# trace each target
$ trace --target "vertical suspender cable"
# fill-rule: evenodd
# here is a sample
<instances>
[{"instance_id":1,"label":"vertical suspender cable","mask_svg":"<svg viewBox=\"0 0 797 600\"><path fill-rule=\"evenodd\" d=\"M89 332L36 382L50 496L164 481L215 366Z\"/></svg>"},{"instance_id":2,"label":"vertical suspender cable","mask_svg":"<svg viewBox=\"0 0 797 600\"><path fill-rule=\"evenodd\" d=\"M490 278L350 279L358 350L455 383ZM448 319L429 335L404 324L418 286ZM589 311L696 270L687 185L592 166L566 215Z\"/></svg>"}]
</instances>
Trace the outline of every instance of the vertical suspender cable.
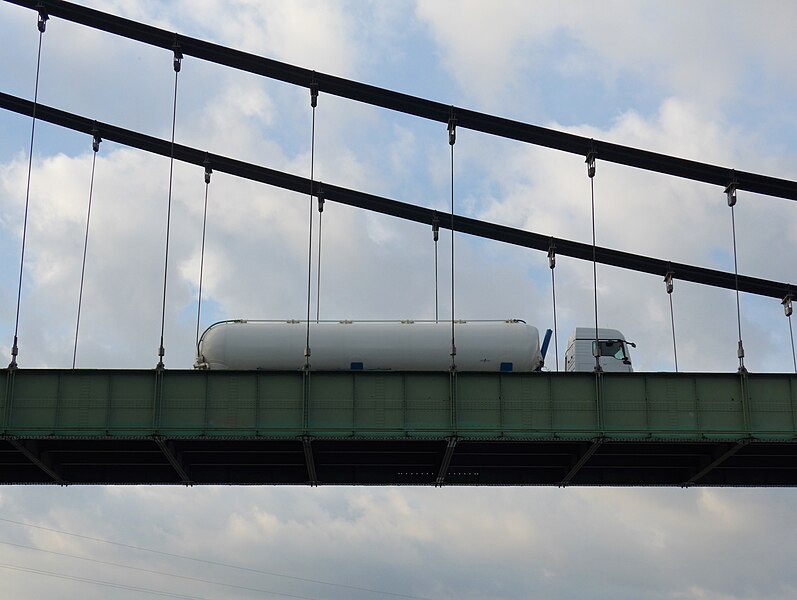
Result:
<instances>
[{"instance_id":1,"label":"vertical suspender cable","mask_svg":"<svg viewBox=\"0 0 797 600\"><path fill-rule=\"evenodd\" d=\"M594 313L595 319L595 345L593 349L593 354L595 358L595 365L594 370L597 372L603 371L600 364L600 357L601 353L599 341L598 318L598 306L596 244L595 209L594 184L594 177L596 170L595 160L597 155L593 148L591 149L586 158L588 176L590 180L591 196L592 236L593 262Z\"/></svg>"},{"instance_id":2,"label":"vertical suspender cable","mask_svg":"<svg viewBox=\"0 0 797 600\"><path fill-rule=\"evenodd\" d=\"M181 69L181 61L183 57L179 44L176 39L172 48L174 53L173 67L175 72L174 83L173 106L169 178L167 209L166 235L164 269L162 303L162 315L159 354L158 352L159 360L156 369L164 369L164 364L163 359L165 354L164 343L165 317L167 287L168 265L170 234L170 223L173 180L174 150L174 144L176 124L176 112L178 85L178 76Z\"/></svg>"},{"instance_id":3,"label":"vertical suspender cable","mask_svg":"<svg viewBox=\"0 0 797 600\"><path fill-rule=\"evenodd\" d=\"M201 243L199 284L198 289L197 317L196 322L196 339L197 355L199 358L199 338L201 310L202 294L205 248L209 185L211 180L212 168L209 156L207 154L204 163L204 179L205 185L202 232Z\"/></svg>"},{"instance_id":4,"label":"vertical suspender cable","mask_svg":"<svg viewBox=\"0 0 797 600\"><path fill-rule=\"evenodd\" d=\"M310 181L308 217L309 226L308 241L308 260L307 283L306 329L306 343L304 351L305 363L304 368L309 371L311 353L309 341L310 337L311 286L312 276L312 245L313 213L314 175L314 155L315 133L315 122L318 92L318 85L314 79L310 86L312 118L311 125L311 150Z\"/></svg>"},{"instance_id":5,"label":"vertical suspender cable","mask_svg":"<svg viewBox=\"0 0 797 600\"><path fill-rule=\"evenodd\" d=\"M784 309L785 316L787 316L790 335L792 355L794 368L794 371L797 375L797 354L795 354L795 347L791 316L793 311L792 305L793 295L789 292L782 302Z\"/></svg>"},{"instance_id":6,"label":"vertical suspender cable","mask_svg":"<svg viewBox=\"0 0 797 600\"><path fill-rule=\"evenodd\" d=\"M320 293L321 271L322 247L322 219L325 201L324 192L320 182L317 194L318 209L319 215L318 238L317 269L317 282L316 289L317 293L316 306L316 322L320 322Z\"/></svg>"},{"instance_id":7,"label":"vertical suspender cable","mask_svg":"<svg viewBox=\"0 0 797 600\"><path fill-rule=\"evenodd\" d=\"M33 107L29 153L29 162L27 174L27 178L22 240L16 309L14 336L9 367L10 369L17 368L19 322L20 314L26 240L27 223L29 208L31 176L35 133L36 115L42 44L43 35L46 29L46 22L49 18L46 8L41 4L37 4L38 16L37 26L39 33Z\"/></svg>"},{"instance_id":8,"label":"vertical suspender cable","mask_svg":"<svg viewBox=\"0 0 797 600\"><path fill-rule=\"evenodd\" d=\"M664 279L669 300L670 313L671 317L671 324L673 347L675 372L679 372L678 365L677 352L676 335L674 319L674 313L672 295L674 287L673 282L673 277L674 273L669 269Z\"/></svg>"},{"instance_id":9,"label":"vertical suspender cable","mask_svg":"<svg viewBox=\"0 0 797 600\"><path fill-rule=\"evenodd\" d=\"M75 340L73 352L72 368L74 369L76 365L76 355L78 344L79 327L80 321L85 274L87 251L87 247L89 235L91 210L93 193L96 159L100 144L102 140L96 127L96 121L92 131L93 138L92 143L93 153L87 213L82 263L77 312L75 335Z\"/></svg>"},{"instance_id":10,"label":"vertical suspender cable","mask_svg":"<svg viewBox=\"0 0 797 600\"><path fill-rule=\"evenodd\" d=\"M551 240L548 253L549 267L551 271L552 289L553 322L554 328L554 339L556 371L559 372L558 330L557 323L556 303L555 280L555 271L556 261L555 246Z\"/></svg>"},{"instance_id":11,"label":"vertical suspender cable","mask_svg":"<svg viewBox=\"0 0 797 600\"><path fill-rule=\"evenodd\" d=\"M432 227L434 246L434 271L435 293L435 323L439 322L439 305L438 282L438 252L439 230L439 219L435 211L432 222Z\"/></svg>"},{"instance_id":12,"label":"vertical suspender cable","mask_svg":"<svg viewBox=\"0 0 797 600\"><path fill-rule=\"evenodd\" d=\"M455 256L454 252L455 248L454 243L455 234L454 215L454 147L456 140L456 126L457 120L453 113L453 107L448 123L448 127L450 151L451 177L451 345L450 349L451 363L451 370L456 371L455 321Z\"/></svg>"},{"instance_id":13,"label":"vertical suspender cable","mask_svg":"<svg viewBox=\"0 0 797 600\"><path fill-rule=\"evenodd\" d=\"M744 365L744 356L745 356L742 338L740 311L740 298L738 276L737 247L736 239L735 216L734 208L737 200L737 185L735 179L725 188L728 205L731 209L733 250L736 302L738 341L737 356L739 360L739 365L738 372L743 373L747 371Z\"/></svg>"}]
</instances>

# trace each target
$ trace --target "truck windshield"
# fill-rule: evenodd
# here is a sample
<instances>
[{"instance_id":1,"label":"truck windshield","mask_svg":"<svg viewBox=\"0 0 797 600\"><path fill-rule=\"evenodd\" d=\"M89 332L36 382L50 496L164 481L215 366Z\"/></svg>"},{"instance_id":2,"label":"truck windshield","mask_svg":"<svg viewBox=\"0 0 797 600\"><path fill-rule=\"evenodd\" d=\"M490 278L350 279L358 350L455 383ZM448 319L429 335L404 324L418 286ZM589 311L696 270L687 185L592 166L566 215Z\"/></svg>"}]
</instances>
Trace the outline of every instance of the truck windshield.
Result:
<instances>
[{"instance_id":1,"label":"truck windshield","mask_svg":"<svg viewBox=\"0 0 797 600\"><path fill-rule=\"evenodd\" d=\"M624 345L622 341L618 340L599 340L600 356L611 356L618 360L626 360L626 355ZM596 343L593 340L593 349Z\"/></svg>"}]
</instances>

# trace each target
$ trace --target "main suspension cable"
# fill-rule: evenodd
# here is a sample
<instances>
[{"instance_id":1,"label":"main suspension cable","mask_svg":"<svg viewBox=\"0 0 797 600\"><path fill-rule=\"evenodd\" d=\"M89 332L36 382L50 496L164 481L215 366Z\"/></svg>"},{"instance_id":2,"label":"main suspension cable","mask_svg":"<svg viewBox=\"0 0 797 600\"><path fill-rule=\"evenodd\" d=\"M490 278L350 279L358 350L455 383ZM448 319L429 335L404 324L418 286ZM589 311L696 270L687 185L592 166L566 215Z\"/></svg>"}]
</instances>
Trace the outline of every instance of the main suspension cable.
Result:
<instances>
[{"instance_id":1,"label":"main suspension cable","mask_svg":"<svg viewBox=\"0 0 797 600\"><path fill-rule=\"evenodd\" d=\"M552 292L553 321L554 329L554 337L555 355L556 371L559 371L558 331L557 322L556 301L555 278L556 254L555 246L552 240L548 252L549 267L551 272Z\"/></svg>"},{"instance_id":2,"label":"main suspension cable","mask_svg":"<svg viewBox=\"0 0 797 600\"><path fill-rule=\"evenodd\" d=\"M304 369L309 371L310 365L309 361L311 356L310 341L310 322L311 300L312 264L313 200L314 188L314 159L315 129L316 111L318 95L318 84L314 81L310 85L311 109L312 113L311 128L311 147L310 182L308 212L308 259L307 282L306 328L306 343L304 351L304 356L305 360Z\"/></svg>"},{"instance_id":3,"label":"main suspension cable","mask_svg":"<svg viewBox=\"0 0 797 600\"><path fill-rule=\"evenodd\" d=\"M158 353L159 361L156 367L158 369L164 369L164 363L163 359L165 354L164 343L165 318L169 251L171 206L172 199L175 131L176 127L176 114L178 83L178 76L181 69L181 62L183 55L178 42L175 38L175 42L172 48L174 54L173 67L175 73L174 82L173 107L169 177L167 211L166 235L164 269L162 303L162 316L161 325L160 344Z\"/></svg>"},{"instance_id":4,"label":"main suspension cable","mask_svg":"<svg viewBox=\"0 0 797 600\"><path fill-rule=\"evenodd\" d=\"M76 356L78 344L79 327L82 305L87 253L87 248L89 236L90 222L96 162L97 154L102 140L97 129L96 124L92 133L92 148L93 152L87 213L81 273L75 333L75 340L73 352L72 368L74 369L76 365Z\"/></svg>"},{"instance_id":5,"label":"main suspension cable","mask_svg":"<svg viewBox=\"0 0 797 600\"><path fill-rule=\"evenodd\" d=\"M594 178L596 170L595 160L597 155L593 147L586 156L587 169L587 173L590 180L591 200L592 236L592 252L593 274L594 304L595 330L595 345L593 349L593 355L595 359L595 363L594 372L601 372L600 358L601 352L599 340L598 315L597 265L596 244L595 207L594 182Z\"/></svg>"},{"instance_id":6,"label":"main suspension cable","mask_svg":"<svg viewBox=\"0 0 797 600\"><path fill-rule=\"evenodd\" d=\"M40 72L41 54L43 35L46 30L46 23L49 18L46 8L42 5L37 5L38 14L37 27L39 34L35 80L29 153L29 161L27 173L26 193L23 223L23 229L19 272L14 335L11 353L11 361L8 368L13 369L17 367L19 325L26 241L28 215L29 211L30 191L36 120L36 113Z\"/></svg>"},{"instance_id":7,"label":"main suspension cable","mask_svg":"<svg viewBox=\"0 0 797 600\"><path fill-rule=\"evenodd\" d=\"M671 324L673 347L675 372L678 372L678 363L677 352L676 335L672 295L674 287L673 280L674 273L672 270L668 270L664 279L669 300L669 304L671 319Z\"/></svg>"},{"instance_id":8,"label":"main suspension cable","mask_svg":"<svg viewBox=\"0 0 797 600\"><path fill-rule=\"evenodd\" d=\"M732 225L733 255L734 266L735 288L738 339L737 356L739 360L738 372L743 373L747 372L744 363L745 354L742 339L740 301L740 296L738 278L737 246L736 237L735 214L735 207L737 200L737 185L735 179L725 188L728 205L731 209Z\"/></svg>"},{"instance_id":9,"label":"main suspension cable","mask_svg":"<svg viewBox=\"0 0 797 600\"><path fill-rule=\"evenodd\" d=\"M453 115L453 108L447 125L449 136L451 176L451 283L451 345L450 349L451 363L451 371L456 372L455 319L455 246L454 242L455 238L454 210L455 210L454 202L455 196L454 181L454 147L456 140L456 130L457 118Z\"/></svg>"},{"instance_id":10,"label":"main suspension cable","mask_svg":"<svg viewBox=\"0 0 797 600\"><path fill-rule=\"evenodd\" d=\"M203 218L201 244L200 263L197 309L196 330L196 338L197 356L199 356L199 338L201 310L204 263L208 201L209 189L209 185L211 181L212 167L209 155L207 155L204 164L204 180L205 184L204 199Z\"/></svg>"}]
</instances>

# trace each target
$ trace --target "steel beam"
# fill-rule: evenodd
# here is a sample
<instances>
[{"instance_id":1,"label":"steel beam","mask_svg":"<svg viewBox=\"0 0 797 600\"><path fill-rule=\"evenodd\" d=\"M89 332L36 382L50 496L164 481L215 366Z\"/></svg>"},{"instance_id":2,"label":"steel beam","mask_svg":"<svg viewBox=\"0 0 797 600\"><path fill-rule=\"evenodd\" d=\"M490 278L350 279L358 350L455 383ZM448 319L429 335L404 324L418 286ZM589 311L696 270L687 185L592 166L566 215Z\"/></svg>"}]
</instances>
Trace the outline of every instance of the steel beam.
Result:
<instances>
[{"instance_id":1,"label":"steel beam","mask_svg":"<svg viewBox=\"0 0 797 600\"><path fill-rule=\"evenodd\" d=\"M740 450L751 442L750 438L738 441L735 445L729 446L727 450L719 455L715 459L698 471L691 477L680 485L682 487L689 487L695 485L696 483L710 472L722 464Z\"/></svg>"},{"instance_id":2,"label":"steel beam","mask_svg":"<svg viewBox=\"0 0 797 600\"><path fill-rule=\"evenodd\" d=\"M725 187L735 181L736 188L797 201L797 182L727 168L592 139L437 102L295 66L162 29L61 0L5 0L11 3L32 9L45 8L51 17L57 17L171 51L177 46L182 54L306 88L314 87L322 92L446 124L453 113L457 119L457 126L519 141L584 156L592 152L601 160Z\"/></svg>"},{"instance_id":3,"label":"steel beam","mask_svg":"<svg viewBox=\"0 0 797 600\"><path fill-rule=\"evenodd\" d=\"M559 487L565 487L569 485L572 480L595 453L598 449L606 440L605 438L596 438L592 443L582 454L575 464L571 468L559 484Z\"/></svg>"},{"instance_id":4,"label":"steel beam","mask_svg":"<svg viewBox=\"0 0 797 600\"><path fill-rule=\"evenodd\" d=\"M163 454L180 478L181 482L186 485L191 485L192 482L179 456L174 450L174 446L173 442L165 440L162 436L154 436L154 440Z\"/></svg>"},{"instance_id":5,"label":"steel beam","mask_svg":"<svg viewBox=\"0 0 797 600\"><path fill-rule=\"evenodd\" d=\"M68 483L59 473L50 460L39 451L37 442L34 440L21 440L11 436L3 437L18 451L22 454L35 465L53 479L53 482L62 485L68 485Z\"/></svg>"},{"instance_id":6,"label":"steel beam","mask_svg":"<svg viewBox=\"0 0 797 600\"><path fill-rule=\"evenodd\" d=\"M319 483L316 470L316 464L312 446L312 440L311 436L304 435L302 438L302 442L308 477L308 484L312 487L316 487Z\"/></svg>"},{"instance_id":7,"label":"steel beam","mask_svg":"<svg viewBox=\"0 0 797 600\"><path fill-rule=\"evenodd\" d=\"M457 444L458 439L455 435L448 439L446 449L439 468L435 483L435 487L442 487L445 483L446 476Z\"/></svg>"},{"instance_id":8,"label":"steel beam","mask_svg":"<svg viewBox=\"0 0 797 600\"><path fill-rule=\"evenodd\" d=\"M754 294L781 299L793 289L797 289L797 283L780 282L730 273L698 266L664 260L563 239L462 216L455 215L456 231L483 238L546 252L554 245L560 255L599 263L663 277L669 271L679 280L734 290ZM60 110L38 103L35 118L90 135L96 128L104 139L167 157L173 155L176 160L200 166L210 159L213 170L303 194L310 190L317 196L319 184L298 176L178 144ZM325 183L323 187L326 200L427 225L431 224L437 214L436 210ZM0 107L28 116L33 115L33 102L0 92ZM442 219L439 227L451 229L450 221Z\"/></svg>"}]
</instances>

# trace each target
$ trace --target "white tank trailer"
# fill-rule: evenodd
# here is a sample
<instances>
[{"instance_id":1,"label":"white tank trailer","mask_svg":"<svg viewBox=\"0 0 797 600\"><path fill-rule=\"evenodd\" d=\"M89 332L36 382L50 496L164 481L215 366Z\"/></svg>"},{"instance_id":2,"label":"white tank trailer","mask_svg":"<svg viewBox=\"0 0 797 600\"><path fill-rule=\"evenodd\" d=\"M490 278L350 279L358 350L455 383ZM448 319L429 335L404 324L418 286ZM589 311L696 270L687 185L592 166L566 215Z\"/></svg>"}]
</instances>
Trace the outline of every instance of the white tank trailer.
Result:
<instances>
[{"instance_id":1,"label":"white tank trailer","mask_svg":"<svg viewBox=\"0 0 797 600\"><path fill-rule=\"evenodd\" d=\"M315 371L448 371L451 366L452 321L345 321L310 321L308 366ZM201 369L295 371L305 368L305 349L307 345L307 320L273 321L228 320L211 325L202 335L198 343L195 367ZM454 321L454 335L456 347L455 363L457 371L508 372L531 372L541 370L552 331L548 329L541 346L538 329L516 318L502 321ZM617 330L600 328L597 333L601 370L611 372L628 372L633 371L628 347L633 345ZM568 342L565 358L565 371L593 371L595 366L596 338L594 329L577 327Z\"/></svg>"},{"instance_id":2,"label":"white tank trailer","mask_svg":"<svg viewBox=\"0 0 797 600\"><path fill-rule=\"evenodd\" d=\"M451 321L311 321L309 330L310 368L315 371L369 370L446 371L452 366L451 351L452 329ZM196 367L208 369L287 371L304 369L307 332L307 321L257 321L235 320L216 323L207 329L199 340ZM455 363L458 371L527 372L538 370L543 364L538 330L522 321L513 319L502 321L454 321L454 334L456 349Z\"/></svg>"}]
</instances>

